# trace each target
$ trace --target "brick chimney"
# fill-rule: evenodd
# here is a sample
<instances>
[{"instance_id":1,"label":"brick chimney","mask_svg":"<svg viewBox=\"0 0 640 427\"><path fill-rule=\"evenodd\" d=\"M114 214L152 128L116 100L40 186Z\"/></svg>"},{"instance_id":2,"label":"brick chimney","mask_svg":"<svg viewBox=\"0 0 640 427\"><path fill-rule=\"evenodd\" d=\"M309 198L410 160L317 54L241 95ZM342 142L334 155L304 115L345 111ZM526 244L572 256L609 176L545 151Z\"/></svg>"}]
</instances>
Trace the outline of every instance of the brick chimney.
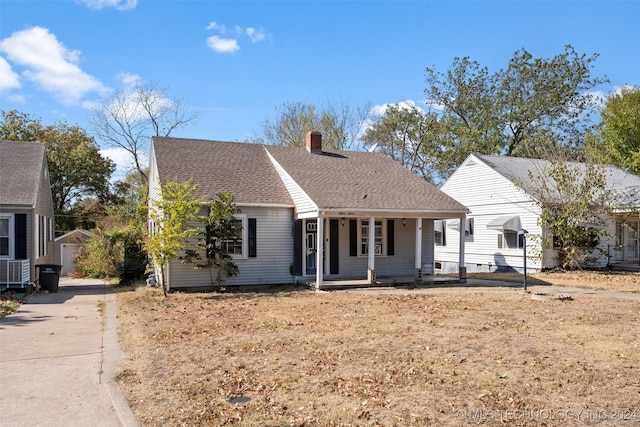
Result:
<instances>
[{"instance_id":1,"label":"brick chimney","mask_svg":"<svg viewBox=\"0 0 640 427\"><path fill-rule=\"evenodd\" d=\"M306 135L306 146L307 150L311 153L318 153L322 152L322 134L319 132L308 132Z\"/></svg>"}]
</instances>

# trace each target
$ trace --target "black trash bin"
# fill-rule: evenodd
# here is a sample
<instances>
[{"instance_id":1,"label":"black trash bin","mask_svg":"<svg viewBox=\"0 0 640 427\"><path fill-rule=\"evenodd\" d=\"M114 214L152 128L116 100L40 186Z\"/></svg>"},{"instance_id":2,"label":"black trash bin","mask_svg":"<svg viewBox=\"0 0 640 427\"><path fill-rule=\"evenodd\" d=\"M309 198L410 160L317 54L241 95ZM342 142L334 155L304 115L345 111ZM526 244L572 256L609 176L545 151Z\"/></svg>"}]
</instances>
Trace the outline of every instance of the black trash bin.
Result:
<instances>
[{"instance_id":1,"label":"black trash bin","mask_svg":"<svg viewBox=\"0 0 640 427\"><path fill-rule=\"evenodd\" d=\"M40 288L49 292L58 293L59 279L62 266L55 264L40 264L35 266L39 268L39 282Z\"/></svg>"}]
</instances>

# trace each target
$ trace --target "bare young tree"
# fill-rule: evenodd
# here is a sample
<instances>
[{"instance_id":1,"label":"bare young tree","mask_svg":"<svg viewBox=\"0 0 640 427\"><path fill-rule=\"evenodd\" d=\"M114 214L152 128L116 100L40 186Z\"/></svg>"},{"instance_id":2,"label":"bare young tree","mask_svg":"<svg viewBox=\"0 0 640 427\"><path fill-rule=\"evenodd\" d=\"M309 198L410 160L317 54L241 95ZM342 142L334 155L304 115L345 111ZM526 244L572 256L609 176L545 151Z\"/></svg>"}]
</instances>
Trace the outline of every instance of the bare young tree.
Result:
<instances>
[{"instance_id":1,"label":"bare young tree","mask_svg":"<svg viewBox=\"0 0 640 427\"><path fill-rule=\"evenodd\" d=\"M131 155L134 168L146 183L147 177L143 160L143 155L149 150L151 138L155 136L170 136L174 130L186 126L197 118L196 114L189 111L182 98L168 98L167 89L158 87L154 82L147 83L136 83L132 91L119 91L100 99L90 119L96 137L111 147L124 149Z\"/></svg>"},{"instance_id":2,"label":"bare young tree","mask_svg":"<svg viewBox=\"0 0 640 427\"><path fill-rule=\"evenodd\" d=\"M317 131L322 133L325 146L332 149L349 150L357 139L368 116L370 106L355 107L346 101L333 102L328 101L326 105L319 107L301 102L286 102L276 108L276 116L273 121L267 120L263 125L263 134L256 138L256 142L273 145L292 146L304 146L306 132Z\"/></svg>"}]
</instances>

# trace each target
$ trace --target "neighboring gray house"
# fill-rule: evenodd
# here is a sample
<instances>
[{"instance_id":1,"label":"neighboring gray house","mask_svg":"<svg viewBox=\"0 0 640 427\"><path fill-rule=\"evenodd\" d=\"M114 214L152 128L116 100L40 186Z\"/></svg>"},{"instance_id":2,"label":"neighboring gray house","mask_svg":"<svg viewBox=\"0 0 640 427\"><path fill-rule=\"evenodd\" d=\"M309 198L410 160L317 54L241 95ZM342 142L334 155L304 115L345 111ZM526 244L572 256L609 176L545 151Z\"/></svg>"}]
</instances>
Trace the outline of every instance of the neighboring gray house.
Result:
<instances>
[{"instance_id":1,"label":"neighboring gray house","mask_svg":"<svg viewBox=\"0 0 640 427\"><path fill-rule=\"evenodd\" d=\"M55 251L58 256L56 263L61 265L61 275L66 276L77 266L75 257L81 248L89 241L91 234L89 231L79 229L75 229L60 236L55 239Z\"/></svg>"},{"instance_id":2,"label":"neighboring gray house","mask_svg":"<svg viewBox=\"0 0 640 427\"><path fill-rule=\"evenodd\" d=\"M53 242L54 238L54 210L47 163L44 145L40 143L0 141L0 286L23 286L36 281L35 266L39 264L52 263L56 261Z\"/></svg>"},{"instance_id":3,"label":"neighboring gray house","mask_svg":"<svg viewBox=\"0 0 640 427\"><path fill-rule=\"evenodd\" d=\"M226 280L226 285L261 285L290 283L294 281L311 282L320 289L325 281L363 279L373 284L381 277L409 276L418 280L434 271L433 223L440 218L456 218L463 221L467 211L465 207L383 154L379 153L322 150L322 135L310 132L307 136L306 147L287 147L217 141L154 137L150 157L150 210L160 195L160 183L175 180L181 182L190 180L198 184L197 195L215 198L217 193L229 191L235 195L235 201L241 212L237 217L242 223L241 243L234 255L234 262L239 266L239 275ZM209 273L174 259L166 268L165 273L171 288L210 286Z\"/></svg>"},{"instance_id":4,"label":"neighboring gray house","mask_svg":"<svg viewBox=\"0 0 640 427\"><path fill-rule=\"evenodd\" d=\"M540 180L530 178L544 175L550 164L544 160L499 156L469 155L440 189L470 209L464 232L465 240L465 265L468 271L522 271L524 264L523 239L519 231L528 230L526 242L528 255L539 255L527 258L527 268L539 270L557 267L559 262L556 249L542 245L544 241L552 241L552 237L539 223L540 209L535 199ZM612 237L601 240L601 247L608 255L597 260L595 267L603 267L608 264L639 261L638 231L640 218L637 210L640 192L640 177L626 173L616 167L606 166L604 170L607 181L607 188L617 195L617 205L621 207L608 221L607 228ZM435 257L437 269L442 272L458 271L458 246L456 242L460 235L458 221L438 221L436 225L436 244ZM584 168L584 164L569 163L568 167Z\"/></svg>"}]
</instances>

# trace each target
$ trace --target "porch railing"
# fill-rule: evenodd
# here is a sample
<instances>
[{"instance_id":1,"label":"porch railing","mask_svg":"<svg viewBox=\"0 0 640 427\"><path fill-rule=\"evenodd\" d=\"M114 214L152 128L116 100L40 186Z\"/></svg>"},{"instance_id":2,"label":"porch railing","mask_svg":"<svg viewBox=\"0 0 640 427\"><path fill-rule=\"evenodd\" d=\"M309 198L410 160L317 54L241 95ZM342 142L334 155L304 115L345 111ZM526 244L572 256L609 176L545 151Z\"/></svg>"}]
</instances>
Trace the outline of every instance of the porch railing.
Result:
<instances>
[{"instance_id":1,"label":"porch railing","mask_svg":"<svg viewBox=\"0 0 640 427\"><path fill-rule=\"evenodd\" d=\"M0 284L8 286L17 285L23 287L31 282L30 271L30 263L28 259L23 260L0 260Z\"/></svg>"}]
</instances>

